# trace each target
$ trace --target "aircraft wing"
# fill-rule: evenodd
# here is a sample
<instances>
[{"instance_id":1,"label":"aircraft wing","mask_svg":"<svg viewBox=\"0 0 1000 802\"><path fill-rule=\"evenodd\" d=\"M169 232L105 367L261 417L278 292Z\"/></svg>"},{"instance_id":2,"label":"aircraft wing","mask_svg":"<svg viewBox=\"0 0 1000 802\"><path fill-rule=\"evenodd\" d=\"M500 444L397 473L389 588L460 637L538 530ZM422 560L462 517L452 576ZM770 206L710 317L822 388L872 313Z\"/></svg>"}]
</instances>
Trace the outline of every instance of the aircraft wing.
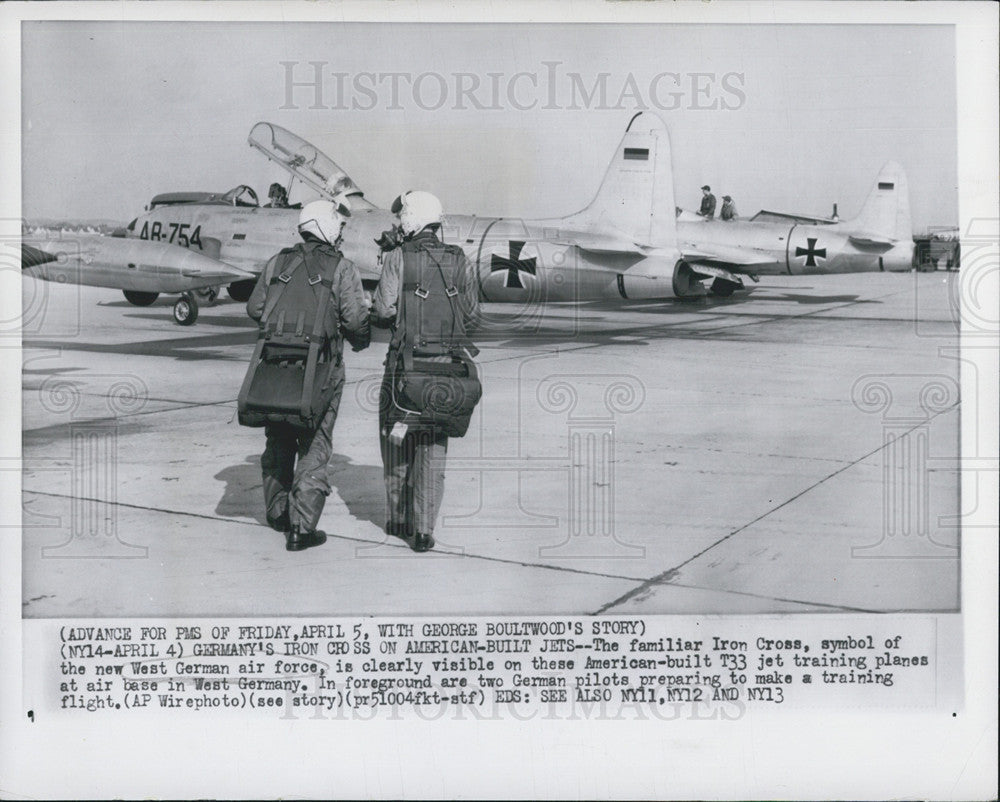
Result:
<instances>
[{"instance_id":1,"label":"aircraft wing","mask_svg":"<svg viewBox=\"0 0 1000 802\"><path fill-rule=\"evenodd\" d=\"M714 245L707 249L698 248L692 243L680 246L683 259L693 265L723 265L733 267L751 268L758 265L773 263L773 258L765 254L761 254L745 249Z\"/></svg>"},{"instance_id":2,"label":"aircraft wing","mask_svg":"<svg viewBox=\"0 0 1000 802\"><path fill-rule=\"evenodd\" d=\"M195 251L165 242L94 235L63 235L56 237L24 237L20 243L22 271L42 280L136 291L162 293L181 293L191 290L256 279L256 274Z\"/></svg>"},{"instance_id":3,"label":"aircraft wing","mask_svg":"<svg viewBox=\"0 0 1000 802\"><path fill-rule=\"evenodd\" d=\"M695 277L700 279L709 278L717 278L740 284L742 283L742 277L748 275L756 284L759 280L754 273L742 274L738 271L733 272L724 268L697 263L690 266Z\"/></svg>"},{"instance_id":4,"label":"aircraft wing","mask_svg":"<svg viewBox=\"0 0 1000 802\"><path fill-rule=\"evenodd\" d=\"M839 221L834 219L793 213L776 212L762 209L749 218L749 222L792 222L804 225L836 225Z\"/></svg>"},{"instance_id":5,"label":"aircraft wing","mask_svg":"<svg viewBox=\"0 0 1000 802\"><path fill-rule=\"evenodd\" d=\"M745 249L713 245L710 250L697 248L692 242L687 247L681 246L681 256L692 265L739 267L751 268L756 265L769 264L773 261L768 255L755 253ZM606 235L591 235L581 234L560 238L553 241L557 244L576 247L594 253L606 253L631 254L639 256L649 256L657 249L652 247L623 238Z\"/></svg>"},{"instance_id":6,"label":"aircraft wing","mask_svg":"<svg viewBox=\"0 0 1000 802\"><path fill-rule=\"evenodd\" d=\"M862 247L871 247L892 248L898 241L882 234L857 231L849 234L849 240L853 243Z\"/></svg>"},{"instance_id":7,"label":"aircraft wing","mask_svg":"<svg viewBox=\"0 0 1000 802\"><path fill-rule=\"evenodd\" d=\"M571 232L552 240L553 244L577 248L594 253L613 253L643 255L648 255L653 247L637 243L630 239L613 235L593 234Z\"/></svg>"}]
</instances>

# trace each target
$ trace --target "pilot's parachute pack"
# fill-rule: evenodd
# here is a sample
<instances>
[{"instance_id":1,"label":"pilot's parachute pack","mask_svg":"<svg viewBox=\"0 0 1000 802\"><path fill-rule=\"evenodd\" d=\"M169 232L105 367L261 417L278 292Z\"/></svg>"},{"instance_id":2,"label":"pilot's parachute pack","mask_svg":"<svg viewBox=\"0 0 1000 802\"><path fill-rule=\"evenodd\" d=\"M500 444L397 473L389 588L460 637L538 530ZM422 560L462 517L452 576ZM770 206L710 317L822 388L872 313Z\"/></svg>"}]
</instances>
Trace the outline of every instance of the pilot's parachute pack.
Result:
<instances>
[{"instance_id":1,"label":"pilot's parachute pack","mask_svg":"<svg viewBox=\"0 0 1000 802\"><path fill-rule=\"evenodd\" d=\"M472 414L482 395L482 388L473 358L479 351L466 335L465 318L460 308L458 287L459 269L465 263L461 250L454 246L427 243L419 240L411 240L402 244L403 267L399 301L399 317L390 350L397 353L396 363L390 366L389 397L382 402L392 404L391 416L409 425L429 426L451 438L466 435Z\"/></svg>"},{"instance_id":2,"label":"pilot's parachute pack","mask_svg":"<svg viewBox=\"0 0 1000 802\"><path fill-rule=\"evenodd\" d=\"M252 427L283 423L302 428L314 429L319 426L336 389L335 370L339 364L341 350L337 332L332 338L324 334L325 317L332 298L332 280L341 255L329 246L322 246L332 258L321 260L328 268L322 271L309 262L310 246L299 246L281 252L282 265L272 278L265 301L257 343L238 398L238 418L241 425Z\"/></svg>"}]
</instances>

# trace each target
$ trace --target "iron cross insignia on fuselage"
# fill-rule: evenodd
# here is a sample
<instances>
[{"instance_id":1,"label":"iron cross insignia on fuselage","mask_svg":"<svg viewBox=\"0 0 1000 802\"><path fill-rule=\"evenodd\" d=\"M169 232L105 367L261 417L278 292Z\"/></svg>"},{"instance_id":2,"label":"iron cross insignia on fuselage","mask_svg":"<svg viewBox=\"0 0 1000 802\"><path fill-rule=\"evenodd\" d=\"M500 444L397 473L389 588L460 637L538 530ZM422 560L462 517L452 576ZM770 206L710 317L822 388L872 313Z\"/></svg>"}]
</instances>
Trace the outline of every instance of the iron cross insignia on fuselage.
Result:
<instances>
[{"instance_id":1,"label":"iron cross insignia on fuselage","mask_svg":"<svg viewBox=\"0 0 1000 802\"><path fill-rule=\"evenodd\" d=\"M826 248L822 248L816 249L816 245L819 239L810 237L806 239L808 248L796 247L795 257L805 256L806 260L804 266L817 266L816 258L827 259L827 252Z\"/></svg>"},{"instance_id":2,"label":"iron cross insignia on fuselage","mask_svg":"<svg viewBox=\"0 0 1000 802\"><path fill-rule=\"evenodd\" d=\"M509 257L504 257L497 254L492 254L490 268L491 272L506 271L504 286L508 288L525 288L520 277L521 272L536 276L536 258L519 259L526 242L520 241L509 241Z\"/></svg>"}]
</instances>

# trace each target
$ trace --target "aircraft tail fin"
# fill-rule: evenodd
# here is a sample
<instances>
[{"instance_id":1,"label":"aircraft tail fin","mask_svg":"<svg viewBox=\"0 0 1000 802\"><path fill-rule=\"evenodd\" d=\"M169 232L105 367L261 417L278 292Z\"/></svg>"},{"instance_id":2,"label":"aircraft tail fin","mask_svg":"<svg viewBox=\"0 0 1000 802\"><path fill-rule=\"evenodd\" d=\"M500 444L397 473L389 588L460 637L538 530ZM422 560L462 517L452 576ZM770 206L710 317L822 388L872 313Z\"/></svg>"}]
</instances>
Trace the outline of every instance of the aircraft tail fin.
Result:
<instances>
[{"instance_id":1,"label":"aircraft tail fin","mask_svg":"<svg viewBox=\"0 0 1000 802\"><path fill-rule=\"evenodd\" d=\"M641 113L633 117L610 163L596 196L587 208L563 221L568 226L589 228L598 232L620 236L644 246L655 247L673 246L676 242L676 215L670 145L666 126L658 116L648 113Z\"/></svg>"},{"instance_id":2,"label":"aircraft tail fin","mask_svg":"<svg viewBox=\"0 0 1000 802\"><path fill-rule=\"evenodd\" d=\"M882 167L865 203L857 217L844 223L845 228L851 228L861 239L899 241L909 241L912 237L912 229L907 178L904 170L898 163L890 161Z\"/></svg>"}]
</instances>

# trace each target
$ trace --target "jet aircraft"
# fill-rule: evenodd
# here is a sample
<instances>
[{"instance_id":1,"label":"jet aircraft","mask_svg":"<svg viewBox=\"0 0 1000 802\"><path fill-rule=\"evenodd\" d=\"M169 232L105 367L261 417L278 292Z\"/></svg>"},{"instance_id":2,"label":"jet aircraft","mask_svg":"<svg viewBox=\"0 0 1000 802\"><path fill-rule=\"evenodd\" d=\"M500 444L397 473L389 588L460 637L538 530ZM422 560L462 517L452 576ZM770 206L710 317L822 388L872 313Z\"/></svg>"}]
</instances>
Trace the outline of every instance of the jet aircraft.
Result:
<instances>
[{"instance_id":1,"label":"jet aircraft","mask_svg":"<svg viewBox=\"0 0 1000 802\"><path fill-rule=\"evenodd\" d=\"M168 242L146 241L122 237L55 231L48 231L41 234L22 236L21 243L22 272L44 281L121 289L128 302L141 306L152 304L160 293L182 293L173 312L178 324L191 324L197 315L196 294L207 299L214 299L218 286L225 283L254 286L255 274L223 262L192 247L178 247Z\"/></svg>"},{"instance_id":2,"label":"jet aircraft","mask_svg":"<svg viewBox=\"0 0 1000 802\"><path fill-rule=\"evenodd\" d=\"M746 221L711 220L689 212L682 212L678 218L679 246L685 259L699 274L709 272L716 277L711 287L713 294L725 296L742 287L744 275L755 281L759 275L796 275L886 271L900 272L911 270L914 248L906 174L899 164L891 161L882 167L863 207L855 218L845 221L771 212L763 210Z\"/></svg>"},{"instance_id":3,"label":"jet aircraft","mask_svg":"<svg viewBox=\"0 0 1000 802\"><path fill-rule=\"evenodd\" d=\"M661 299L702 297L708 280L714 293L725 296L759 274L909 269L912 244L905 176L896 165L886 166L860 216L847 225L792 216L784 223L692 221L675 206L669 138L663 120L647 112L633 116L591 204L573 215L527 221L516 218L446 215L444 239L462 246L474 272L481 300L525 305L607 299ZM190 326L198 316L198 299L213 301L218 286L227 285L232 298L245 301L265 263L277 251L297 241L298 208L262 208L252 188L242 184L226 193L172 193L155 196L144 213L128 224L121 242L106 237L99 252L71 280L93 284L91 268L100 262L100 286L120 286L131 303L145 306L154 302L158 293L183 292L173 309L175 322ZM373 242L396 222L392 213L367 201L362 190L335 162L305 140L275 124L260 121L251 130L247 142L290 173L291 177L325 198L347 199L353 212L340 248L359 266L365 286L370 290L380 277L379 251ZM24 243L22 267L43 279L51 277L30 263L51 258L56 244ZM176 275L209 274L211 264L216 278L188 288L178 286ZM140 248L144 257L161 259L159 281L152 262L134 263L130 248ZM136 282L143 266L151 280ZM117 271L119 284L109 277Z\"/></svg>"}]
</instances>

